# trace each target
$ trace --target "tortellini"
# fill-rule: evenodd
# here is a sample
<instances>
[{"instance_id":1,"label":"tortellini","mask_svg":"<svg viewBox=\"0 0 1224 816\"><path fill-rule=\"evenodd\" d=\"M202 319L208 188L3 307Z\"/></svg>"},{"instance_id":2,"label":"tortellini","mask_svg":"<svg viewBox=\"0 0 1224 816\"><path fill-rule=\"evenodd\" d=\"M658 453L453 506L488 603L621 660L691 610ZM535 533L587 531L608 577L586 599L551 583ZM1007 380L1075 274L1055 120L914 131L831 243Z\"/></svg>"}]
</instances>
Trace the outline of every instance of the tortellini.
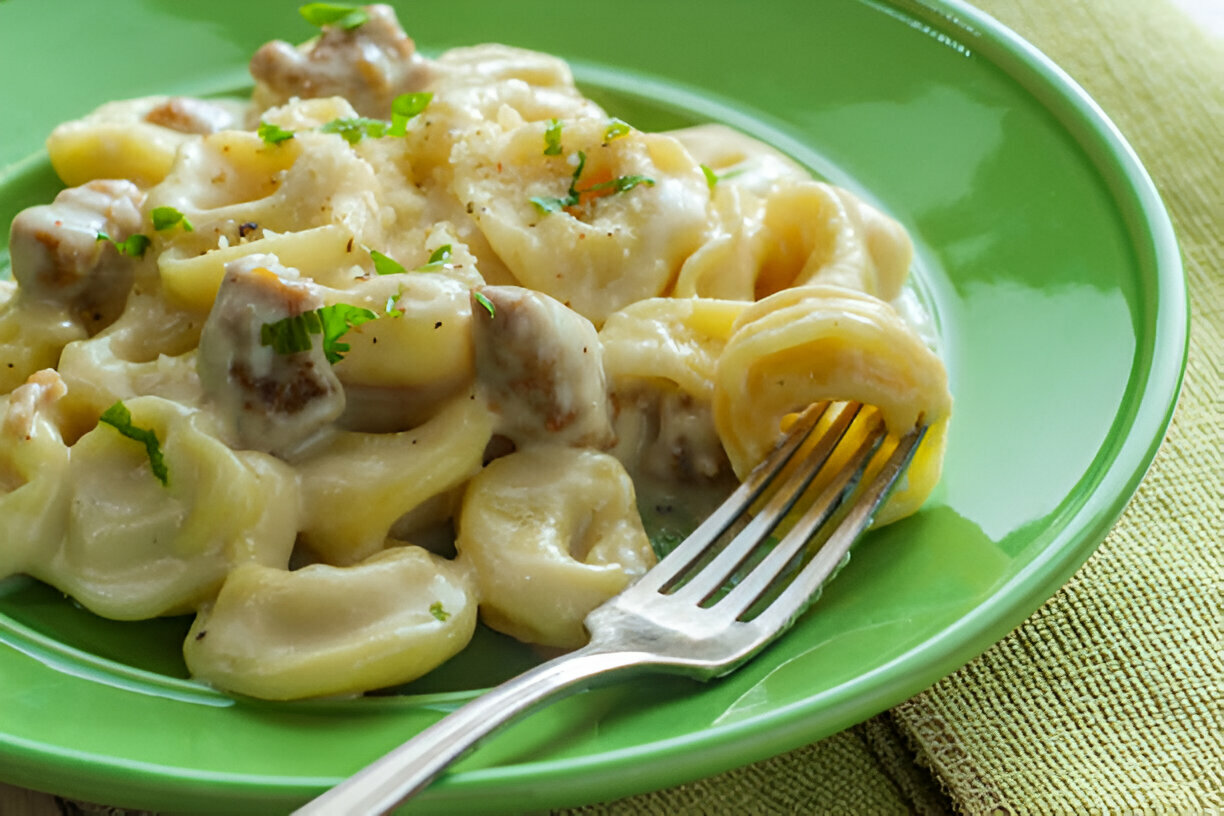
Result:
<instances>
[{"instance_id":1,"label":"tortellini","mask_svg":"<svg viewBox=\"0 0 1224 816\"><path fill-rule=\"evenodd\" d=\"M216 592L230 569L240 563L286 564L293 545L298 505L295 479L287 465L259 453L231 450L209 433L206 416L159 397L140 397L126 403L136 423L157 433L171 478L163 485L152 473L143 448L102 422L68 449L41 402L60 399L66 389L54 372L41 372L12 394L4 421L5 438L17 440L5 468L11 487L0 499L5 540L27 550L22 558L4 554L15 562L4 572L21 570L54 585L100 614L117 619L137 619L189 611ZM39 470L30 468L32 455L39 457Z\"/></svg>"},{"instance_id":2,"label":"tortellini","mask_svg":"<svg viewBox=\"0 0 1224 816\"><path fill-rule=\"evenodd\" d=\"M12 574L29 570L46 552L63 540L66 531L70 497L66 481L70 453L59 427L56 404L68 390L55 371L43 370L35 374L24 384L0 400L0 540L0 579Z\"/></svg>"},{"instance_id":3,"label":"tortellini","mask_svg":"<svg viewBox=\"0 0 1224 816\"><path fill-rule=\"evenodd\" d=\"M793 287L814 283L835 284L891 301L899 296L912 260L912 245L904 229L896 221L842 189L811 180L778 179L761 194L732 182L716 187L712 210L715 227L711 239L685 261L676 284L676 295L753 300Z\"/></svg>"},{"instance_id":4,"label":"tortellini","mask_svg":"<svg viewBox=\"0 0 1224 816\"><path fill-rule=\"evenodd\" d=\"M65 410L70 415L73 427L81 432L91 426L99 414L116 401L142 395L154 395L195 407L202 401L202 391L196 366L196 346L202 325L201 319L178 311L162 298L149 293L129 296L126 311L116 322L96 336L68 343L59 357L58 370L68 385Z\"/></svg>"},{"instance_id":5,"label":"tortellini","mask_svg":"<svg viewBox=\"0 0 1224 816\"><path fill-rule=\"evenodd\" d=\"M17 297L15 286L0 280L0 395L7 394L25 382L30 375L42 369L54 367L64 347L71 341L84 338L85 330L66 308L60 305L26 301Z\"/></svg>"},{"instance_id":6,"label":"tortellini","mask_svg":"<svg viewBox=\"0 0 1224 816\"><path fill-rule=\"evenodd\" d=\"M637 511L633 483L618 461L605 453L564 447L541 446L514 453L493 462L470 482L464 500L456 543L461 558L472 564L482 599L482 619L492 627L529 642L565 648L578 647L587 639L582 622L589 611L618 593L654 563L654 554Z\"/></svg>"},{"instance_id":7,"label":"tortellini","mask_svg":"<svg viewBox=\"0 0 1224 816\"><path fill-rule=\"evenodd\" d=\"M714 420L735 470L742 477L771 450L784 417L821 400L853 400L878 407L890 432L900 436L921 421L933 426L907 474L908 488L893 495L877 517L880 524L914 512L938 479L945 425L952 405L943 364L889 305L869 295L833 285L813 285L787 289L751 305L739 316L717 366L714 393Z\"/></svg>"},{"instance_id":8,"label":"tortellini","mask_svg":"<svg viewBox=\"0 0 1224 816\"><path fill-rule=\"evenodd\" d=\"M294 571L250 564L233 569L215 601L200 613L188 634L184 650L188 666L195 676L243 694L269 699L348 694L410 681L438 666L468 644L476 623L476 605L470 577L462 564L438 558L417 547L396 547L379 552L354 566L343 567L315 564Z\"/></svg>"},{"instance_id":9,"label":"tortellini","mask_svg":"<svg viewBox=\"0 0 1224 816\"><path fill-rule=\"evenodd\" d=\"M455 194L467 204L489 244L521 284L553 296L598 325L619 308L669 290L684 258L698 247L705 233L708 185L696 163L677 141L665 135L633 132L607 140L607 119L578 119L562 129L556 155L545 154L547 123L526 123L507 132L489 129L458 144L451 156L456 166ZM574 203L544 210L569 197Z\"/></svg>"},{"instance_id":10,"label":"tortellini","mask_svg":"<svg viewBox=\"0 0 1224 816\"><path fill-rule=\"evenodd\" d=\"M147 187L161 181L173 166L177 149L191 140L191 136L221 130L237 124L242 119L242 107L240 103L160 96L106 103L85 118L63 124L55 129L49 138L47 146L55 172L67 185L80 185L95 179L125 178Z\"/></svg>"},{"instance_id":11,"label":"tortellini","mask_svg":"<svg viewBox=\"0 0 1224 816\"><path fill-rule=\"evenodd\" d=\"M117 619L137 619L189 611L216 592L229 570L240 563L286 564L297 528L297 485L289 468L275 459L252 451L232 451L207 430L205 416L158 397L140 397L127 403L135 422L158 433L170 476L165 486L151 476L145 451L103 423L74 444L67 476L71 499L66 535L56 554L29 571L60 588L100 614Z\"/></svg>"},{"instance_id":12,"label":"tortellini","mask_svg":"<svg viewBox=\"0 0 1224 816\"><path fill-rule=\"evenodd\" d=\"M248 102L159 97L109 103L50 134L49 159L69 188L13 220L10 244L14 283L0 281L0 578L23 572L57 587L94 613L125 620L194 613L183 653L191 675L224 690L273 700L353 694L410 682L465 649L479 623L534 645L568 650L588 640L583 618L655 564L653 537L686 532L769 451L791 414L820 399L871 403L896 437L920 421L932 426L907 476L877 521L916 512L937 480L952 403L931 320L905 281L915 252L901 223L745 134L717 124L646 133L585 97L562 59L495 43L422 56L387 6L373 5L357 26L328 25L307 44L267 43L250 61L256 89Z\"/></svg>"},{"instance_id":13,"label":"tortellini","mask_svg":"<svg viewBox=\"0 0 1224 816\"><path fill-rule=\"evenodd\" d=\"M390 434L339 432L313 449L299 465L305 512L301 528L303 542L329 562L346 566L379 551L395 521L427 500L460 485L479 470L483 453L492 433L491 417L483 403L472 394L463 394L452 401L430 421L413 430Z\"/></svg>"},{"instance_id":14,"label":"tortellini","mask_svg":"<svg viewBox=\"0 0 1224 816\"><path fill-rule=\"evenodd\" d=\"M475 368L469 285L445 274L393 273L359 281L347 290L322 290L323 300L381 311L390 303L391 317L362 324L344 336L349 349L333 369L350 398L340 424L353 431L388 432L410 429L433 417L453 397L472 388Z\"/></svg>"}]
</instances>

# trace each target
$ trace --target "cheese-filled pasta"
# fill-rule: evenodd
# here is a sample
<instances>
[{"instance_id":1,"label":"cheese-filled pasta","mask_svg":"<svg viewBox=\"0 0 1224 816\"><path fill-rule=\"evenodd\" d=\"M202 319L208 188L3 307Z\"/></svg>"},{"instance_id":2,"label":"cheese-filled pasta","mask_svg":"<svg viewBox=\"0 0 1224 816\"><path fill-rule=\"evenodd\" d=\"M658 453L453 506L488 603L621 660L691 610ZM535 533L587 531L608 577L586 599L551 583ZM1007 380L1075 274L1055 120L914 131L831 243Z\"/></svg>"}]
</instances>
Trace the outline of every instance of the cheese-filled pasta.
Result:
<instances>
[{"instance_id":1,"label":"cheese-filled pasta","mask_svg":"<svg viewBox=\"0 0 1224 816\"><path fill-rule=\"evenodd\" d=\"M67 526L70 496L66 480L69 463L69 451L60 428L57 405L67 390L61 378L52 370L42 370L31 376L28 381L0 400L0 513L0 578L31 569L40 555L58 546L64 537Z\"/></svg>"},{"instance_id":2,"label":"cheese-filled pasta","mask_svg":"<svg viewBox=\"0 0 1224 816\"><path fill-rule=\"evenodd\" d=\"M103 421L73 445L66 476L70 504L64 537L50 545L27 571L66 592L97 613L116 619L137 619L190 611L217 591L229 570L241 563L286 564L293 546L298 510L296 483L291 470L278 460L253 451L233 451L206 428L207 417L159 397L141 397L125 403L133 423L153 432L162 441L164 472L158 476L156 464L118 428Z\"/></svg>"},{"instance_id":3,"label":"cheese-filled pasta","mask_svg":"<svg viewBox=\"0 0 1224 816\"><path fill-rule=\"evenodd\" d=\"M615 309L669 290L684 258L698 247L705 232L709 192L699 166L675 139L633 130L609 140L609 119L579 119L559 127L543 122L521 124L507 131L490 127L456 146L451 158L456 167L455 193L470 206L477 224L493 249L521 284L548 293L598 325Z\"/></svg>"},{"instance_id":4,"label":"cheese-filled pasta","mask_svg":"<svg viewBox=\"0 0 1224 816\"><path fill-rule=\"evenodd\" d=\"M506 44L477 44L430 55L403 30L390 7L370 4L320 24L319 35L300 45L271 41L252 55L250 98L220 100L165 96L106 102L50 133L47 155L68 189L14 217L10 232L11 280L0 280L0 580L22 573L58 588L95 614L122 620L194 614L182 654L192 677L226 691L275 700L362 693L405 684L446 663L484 626L535 646L570 649L586 642L585 616L645 572L769 452L791 415L820 400L867 402L897 437L919 423L931 425L923 446L876 523L919 512L938 478L952 403L932 319L907 281L915 250L899 220L748 135L715 122L655 133L590 100L563 59Z\"/></svg>"},{"instance_id":5,"label":"cheese-filled pasta","mask_svg":"<svg viewBox=\"0 0 1224 816\"><path fill-rule=\"evenodd\" d=\"M784 290L751 305L739 316L717 366L714 394L714 420L736 472L743 476L770 451L784 417L822 400L850 400L878 407L889 430L897 437L921 421L934 427L907 473L907 487L892 496L878 516L882 524L913 512L938 480L945 425L951 406L943 364L891 306L870 295L834 285L813 285Z\"/></svg>"},{"instance_id":6,"label":"cheese-filled pasta","mask_svg":"<svg viewBox=\"0 0 1224 816\"><path fill-rule=\"evenodd\" d=\"M7 394L25 382L28 377L37 371L55 366L64 347L70 342L85 337L84 329L63 306L18 298L16 288L10 281L0 281L0 361L0 394Z\"/></svg>"},{"instance_id":7,"label":"cheese-filled pasta","mask_svg":"<svg viewBox=\"0 0 1224 816\"><path fill-rule=\"evenodd\" d=\"M189 668L198 677L241 693L273 700L352 693L407 682L435 668L463 648L471 637L476 623L476 603L469 576L462 564L433 556L418 547L395 547L378 553L347 568L316 564L292 571L251 564L233 569L216 599L199 614L186 639L185 654Z\"/></svg>"},{"instance_id":8,"label":"cheese-filled pasta","mask_svg":"<svg viewBox=\"0 0 1224 816\"><path fill-rule=\"evenodd\" d=\"M146 187L160 182L174 165L176 151L193 136L231 128L240 122L244 112L241 103L225 100L204 100L181 97L156 96L105 103L83 119L65 123L54 130L47 140L54 170L67 185L81 185L96 179L124 178Z\"/></svg>"},{"instance_id":9,"label":"cheese-filled pasta","mask_svg":"<svg viewBox=\"0 0 1224 816\"><path fill-rule=\"evenodd\" d=\"M530 642L565 648L577 647L587 639L582 622L589 611L618 593L656 561L636 508L633 484L618 460L597 451L541 446L497 459L472 480L464 496L456 542L461 558L472 565L480 591L482 619L494 628Z\"/></svg>"},{"instance_id":10,"label":"cheese-filled pasta","mask_svg":"<svg viewBox=\"0 0 1224 816\"><path fill-rule=\"evenodd\" d=\"M395 521L430 499L465 482L477 472L492 431L491 417L483 402L470 393L455 398L431 420L409 431L381 434L340 431L328 436L301 458L298 466L305 505L301 531L302 542L330 563L348 565L381 550Z\"/></svg>"}]
</instances>

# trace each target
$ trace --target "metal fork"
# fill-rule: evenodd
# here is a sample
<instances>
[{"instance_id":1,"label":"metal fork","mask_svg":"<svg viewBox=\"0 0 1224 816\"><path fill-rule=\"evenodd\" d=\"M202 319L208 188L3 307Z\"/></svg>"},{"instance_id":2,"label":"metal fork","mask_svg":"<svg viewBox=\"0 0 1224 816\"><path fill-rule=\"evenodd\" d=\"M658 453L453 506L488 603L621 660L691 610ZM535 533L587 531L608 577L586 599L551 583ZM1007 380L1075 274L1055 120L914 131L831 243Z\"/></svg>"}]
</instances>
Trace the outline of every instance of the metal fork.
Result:
<instances>
[{"instance_id":1,"label":"metal fork","mask_svg":"<svg viewBox=\"0 0 1224 816\"><path fill-rule=\"evenodd\" d=\"M788 628L848 557L848 552L908 465L927 428L921 424L901 438L867 483L859 484L887 434L877 413L853 403L820 403L801 413L777 447L723 504L684 541L632 586L591 612L584 621L592 636L588 645L533 668L474 699L295 812L299 816L384 814L426 787L439 774L488 735L549 700L583 689L591 679L637 671L667 671L706 680L732 672ZM796 518L791 513L857 419L851 452L842 466L819 481L820 495ZM728 541L732 530L755 507L751 519ZM823 545L808 558L809 543L823 539ZM772 535L782 524L789 527L780 538Z\"/></svg>"}]
</instances>

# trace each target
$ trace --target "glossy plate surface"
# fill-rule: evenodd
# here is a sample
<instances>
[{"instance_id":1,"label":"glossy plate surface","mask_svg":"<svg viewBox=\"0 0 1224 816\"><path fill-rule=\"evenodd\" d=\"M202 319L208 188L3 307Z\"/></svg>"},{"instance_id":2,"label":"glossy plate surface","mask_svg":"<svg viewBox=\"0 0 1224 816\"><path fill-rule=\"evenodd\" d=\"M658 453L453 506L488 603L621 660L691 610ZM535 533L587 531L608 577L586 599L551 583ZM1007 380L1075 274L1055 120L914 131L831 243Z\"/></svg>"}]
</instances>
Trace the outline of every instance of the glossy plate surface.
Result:
<instances>
[{"instance_id":1,"label":"glossy plate surface","mask_svg":"<svg viewBox=\"0 0 1224 816\"><path fill-rule=\"evenodd\" d=\"M590 802L677 783L779 753L844 728L923 689L990 646L1052 595L1103 538L1143 475L1167 426L1184 365L1188 313L1180 264L1168 218L1139 163L1088 98L1030 47L969 7L951 3L786 0L767 3L630 1L570 5L540 0L403 3L400 18L425 51L496 40L568 57L585 89L614 114L648 130L721 120L777 145L825 177L866 195L906 224L918 248L915 288L934 310L956 402L943 483L922 514L871 536L796 630L736 674L707 686L668 677L612 686L563 700L495 738L418 801L421 812L497 812ZM231 699L188 681L178 651L186 620L122 624L95 619L47 588L18 577L0 582L0 780L96 801L174 812L265 812L285 809L377 756L492 681L508 676L531 660L523 650L487 633L464 656L397 695L283 705ZM0 220L53 196L58 186L40 144L53 126L110 99L159 93L234 93L246 88L245 60L266 39L310 37L292 2L0 2L0 107L6 114L0 149Z\"/></svg>"}]
</instances>

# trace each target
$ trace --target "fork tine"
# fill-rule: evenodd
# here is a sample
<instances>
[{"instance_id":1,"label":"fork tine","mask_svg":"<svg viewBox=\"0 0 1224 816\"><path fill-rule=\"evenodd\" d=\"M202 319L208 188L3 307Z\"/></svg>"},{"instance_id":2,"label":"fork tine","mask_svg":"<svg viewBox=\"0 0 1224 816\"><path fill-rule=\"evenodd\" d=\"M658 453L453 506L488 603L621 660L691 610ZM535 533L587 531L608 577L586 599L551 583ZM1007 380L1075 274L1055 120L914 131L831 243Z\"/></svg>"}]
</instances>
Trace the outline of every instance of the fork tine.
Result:
<instances>
[{"instance_id":1,"label":"fork tine","mask_svg":"<svg viewBox=\"0 0 1224 816\"><path fill-rule=\"evenodd\" d=\"M705 553L711 544L727 530L767 488L774 478L791 459L832 404L827 402L814 404L800 414L785 436L770 454L749 475L722 505L709 516L684 541L634 584L629 590L637 594L656 592L671 584Z\"/></svg>"},{"instance_id":2,"label":"fork tine","mask_svg":"<svg viewBox=\"0 0 1224 816\"><path fill-rule=\"evenodd\" d=\"M925 434L928 426L920 424L900 439L896 447L874 478L862 491L826 541L799 574L752 623L768 635L762 642L767 642L792 623L817 596L822 585L844 564L852 545L870 523L875 513L883 503L901 474L906 470Z\"/></svg>"},{"instance_id":3,"label":"fork tine","mask_svg":"<svg viewBox=\"0 0 1224 816\"><path fill-rule=\"evenodd\" d=\"M772 586L785 568L812 540L850 493L854 491L875 453L887 435L882 419L876 415L873 428L861 441L851 457L811 506L805 508L802 516L792 529L772 548L764 559L722 599L715 604L718 611L728 617L739 617L756 602L758 598ZM758 543L764 539L763 534L758 537Z\"/></svg>"},{"instance_id":4,"label":"fork tine","mask_svg":"<svg viewBox=\"0 0 1224 816\"><path fill-rule=\"evenodd\" d=\"M759 510L743 530L707 564L674 594L677 599L701 603L720 588L766 537L791 510L824 465L862 409L860 404L849 404L840 412L829 429L782 483L764 507ZM781 475L782 467L778 466L770 475Z\"/></svg>"}]
</instances>

